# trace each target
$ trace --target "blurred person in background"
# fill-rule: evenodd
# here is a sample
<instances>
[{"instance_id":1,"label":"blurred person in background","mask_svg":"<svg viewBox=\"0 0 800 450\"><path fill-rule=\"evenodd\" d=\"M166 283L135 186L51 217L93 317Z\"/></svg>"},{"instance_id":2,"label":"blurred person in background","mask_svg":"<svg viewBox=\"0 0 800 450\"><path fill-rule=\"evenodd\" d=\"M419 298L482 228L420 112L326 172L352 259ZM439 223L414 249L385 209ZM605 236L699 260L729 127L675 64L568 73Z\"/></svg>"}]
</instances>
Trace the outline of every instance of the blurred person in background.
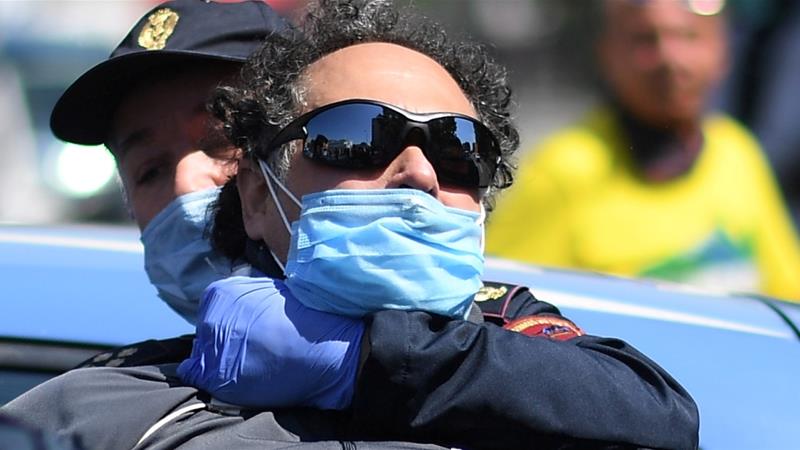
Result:
<instances>
[{"instance_id":1,"label":"blurred person in background","mask_svg":"<svg viewBox=\"0 0 800 450\"><path fill-rule=\"evenodd\" d=\"M725 74L728 65L725 22L722 12L703 14L690 8L690 2L671 0L607 0L602 5L602 27L597 44L598 62L608 89L606 104L589 112L582 121L550 136L521 162L516 186L498 201L497 209L488 225L487 253L553 266L584 268L611 273L664 279L732 291L759 292L800 301L800 248L775 182L755 139L739 124L725 115L707 112L707 99Z\"/></svg>"}]
</instances>

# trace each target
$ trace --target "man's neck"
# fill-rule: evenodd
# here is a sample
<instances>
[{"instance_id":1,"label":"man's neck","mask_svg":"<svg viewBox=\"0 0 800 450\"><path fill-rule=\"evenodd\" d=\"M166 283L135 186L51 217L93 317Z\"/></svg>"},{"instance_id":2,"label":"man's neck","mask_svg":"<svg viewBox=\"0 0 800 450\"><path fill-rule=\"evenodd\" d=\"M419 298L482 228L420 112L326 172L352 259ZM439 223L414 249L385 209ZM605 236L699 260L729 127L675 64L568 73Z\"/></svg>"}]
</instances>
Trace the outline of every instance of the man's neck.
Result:
<instances>
[{"instance_id":1,"label":"man's neck","mask_svg":"<svg viewBox=\"0 0 800 450\"><path fill-rule=\"evenodd\" d=\"M623 129L629 142L632 160L642 177L647 181L656 183L670 181L679 177L690 171L700 154L704 141L700 121L659 127L644 123L617 105L616 111Z\"/></svg>"}]
</instances>

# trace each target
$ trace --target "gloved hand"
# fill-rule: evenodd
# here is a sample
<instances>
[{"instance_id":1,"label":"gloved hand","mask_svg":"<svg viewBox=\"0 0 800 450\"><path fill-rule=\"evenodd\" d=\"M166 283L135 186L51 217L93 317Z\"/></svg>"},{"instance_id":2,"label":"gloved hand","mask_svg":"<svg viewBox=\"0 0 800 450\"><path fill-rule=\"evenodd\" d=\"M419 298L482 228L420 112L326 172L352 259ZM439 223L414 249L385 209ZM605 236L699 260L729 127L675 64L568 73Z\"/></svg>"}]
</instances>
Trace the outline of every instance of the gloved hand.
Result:
<instances>
[{"instance_id":1,"label":"gloved hand","mask_svg":"<svg viewBox=\"0 0 800 450\"><path fill-rule=\"evenodd\" d=\"M309 309L294 298L281 280L274 280L265 276L257 278L247 277L232 277L212 283L205 292L198 315L196 335L191 356L179 365L178 374L185 383L202 389L222 401L242 406L264 408L304 406L326 409L345 409L352 401L364 327L363 321Z\"/></svg>"}]
</instances>

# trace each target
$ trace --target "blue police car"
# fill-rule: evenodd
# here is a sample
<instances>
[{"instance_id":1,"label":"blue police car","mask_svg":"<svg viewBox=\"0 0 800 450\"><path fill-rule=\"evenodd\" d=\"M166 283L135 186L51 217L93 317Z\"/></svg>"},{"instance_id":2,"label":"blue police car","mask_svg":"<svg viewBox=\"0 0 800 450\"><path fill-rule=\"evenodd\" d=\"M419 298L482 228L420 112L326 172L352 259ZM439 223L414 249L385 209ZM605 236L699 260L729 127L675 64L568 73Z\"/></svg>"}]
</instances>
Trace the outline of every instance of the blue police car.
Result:
<instances>
[{"instance_id":1,"label":"blue police car","mask_svg":"<svg viewBox=\"0 0 800 450\"><path fill-rule=\"evenodd\" d=\"M486 279L529 286L536 297L553 303L588 333L623 338L659 363L687 388L699 405L701 417L700 441L702 449L777 449L800 448L800 429L796 426L800 393L794 378L800 373L800 305L755 296L708 293L673 284L619 278L582 272L547 269L496 259L487 259ZM193 328L159 301L142 268L142 251L137 230L127 227L73 226L43 227L1 226L0 231L0 279L3 295L0 311L0 405L20 393L107 348L153 338L166 338L193 332Z\"/></svg>"},{"instance_id":2,"label":"blue police car","mask_svg":"<svg viewBox=\"0 0 800 450\"><path fill-rule=\"evenodd\" d=\"M0 306L0 404L5 403L30 387L70 368L107 348L154 338L166 338L193 332L193 328L158 299L143 270L143 249L138 239L138 230L130 227L68 226L50 227L0 226L0 282L4 286Z\"/></svg>"}]
</instances>

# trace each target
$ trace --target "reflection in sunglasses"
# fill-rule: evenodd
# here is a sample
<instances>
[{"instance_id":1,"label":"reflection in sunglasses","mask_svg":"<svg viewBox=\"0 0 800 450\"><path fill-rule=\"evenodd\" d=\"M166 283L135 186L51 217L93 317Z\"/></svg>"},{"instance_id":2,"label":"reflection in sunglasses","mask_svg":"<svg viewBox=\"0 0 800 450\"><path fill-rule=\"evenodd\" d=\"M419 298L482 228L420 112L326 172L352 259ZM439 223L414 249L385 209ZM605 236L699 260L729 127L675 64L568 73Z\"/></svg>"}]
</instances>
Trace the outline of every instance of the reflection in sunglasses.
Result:
<instances>
[{"instance_id":1,"label":"reflection in sunglasses","mask_svg":"<svg viewBox=\"0 0 800 450\"><path fill-rule=\"evenodd\" d=\"M408 145L415 145L421 148L441 179L462 186L483 188L490 185L501 161L499 145L489 129L473 118L453 113L414 114L384 103L368 100L349 100L328 105L305 114L288 125L275 138L268 148L273 148L295 139L305 139L304 156L325 164L353 169L383 167L387 165Z\"/></svg>"}]
</instances>

